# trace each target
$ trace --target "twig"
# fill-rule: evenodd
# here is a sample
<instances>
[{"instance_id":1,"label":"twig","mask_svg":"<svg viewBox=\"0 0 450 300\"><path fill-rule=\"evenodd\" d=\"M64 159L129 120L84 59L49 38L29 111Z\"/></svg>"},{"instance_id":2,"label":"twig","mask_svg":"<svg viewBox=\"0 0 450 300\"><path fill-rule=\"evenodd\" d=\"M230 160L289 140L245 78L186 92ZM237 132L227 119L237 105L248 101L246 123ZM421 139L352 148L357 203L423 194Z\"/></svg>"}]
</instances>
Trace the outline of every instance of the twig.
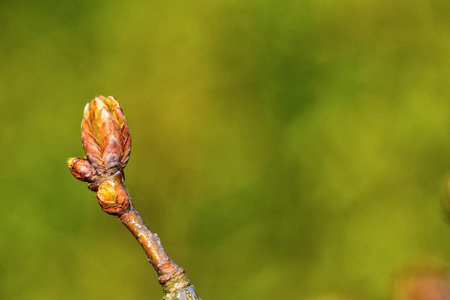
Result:
<instances>
[{"instance_id":1,"label":"twig","mask_svg":"<svg viewBox=\"0 0 450 300\"><path fill-rule=\"evenodd\" d=\"M149 261L157 272L159 282L163 288L164 299L194 300L199 298L194 287L186 277L184 269L175 264L164 250L159 237L151 232L135 208L124 182L123 170L129 159L131 148L131 138L125 117L120 106L114 97L110 96L107 98L99 96L86 105L81 128L82 142L87 158L69 158L67 164L72 174L78 179L89 183L88 188L93 191L97 192L97 198L103 211L117 217L129 230L140 244L146 253Z\"/></svg>"}]
</instances>

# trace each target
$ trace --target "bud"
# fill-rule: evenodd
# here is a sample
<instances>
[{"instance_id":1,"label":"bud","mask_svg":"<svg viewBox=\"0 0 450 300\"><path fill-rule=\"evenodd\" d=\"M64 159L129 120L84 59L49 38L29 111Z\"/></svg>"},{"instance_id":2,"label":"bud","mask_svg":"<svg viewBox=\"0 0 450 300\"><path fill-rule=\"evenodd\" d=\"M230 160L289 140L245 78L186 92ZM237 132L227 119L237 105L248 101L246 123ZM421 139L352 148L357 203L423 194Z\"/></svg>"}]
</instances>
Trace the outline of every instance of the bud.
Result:
<instances>
[{"instance_id":1,"label":"bud","mask_svg":"<svg viewBox=\"0 0 450 300\"><path fill-rule=\"evenodd\" d=\"M111 175L118 171L122 171L129 159L131 148L131 138L125 117L120 106L114 97L110 96L107 98L99 96L86 105L81 128L82 143L89 161L99 175Z\"/></svg>"},{"instance_id":2,"label":"bud","mask_svg":"<svg viewBox=\"0 0 450 300\"><path fill-rule=\"evenodd\" d=\"M109 214L116 215L121 215L128 210L130 206L129 197L124 187L112 180L108 180L101 183L98 189L97 196L99 203L102 208L102 210Z\"/></svg>"},{"instance_id":3,"label":"bud","mask_svg":"<svg viewBox=\"0 0 450 300\"><path fill-rule=\"evenodd\" d=\"M73 176L75 177L79 180L89 182L94 182L97 178L99 176L97 176L95 171L92 166L87 159L83 158L69 158L67 162L67 164Z\"/></svg>"}]
</instances>

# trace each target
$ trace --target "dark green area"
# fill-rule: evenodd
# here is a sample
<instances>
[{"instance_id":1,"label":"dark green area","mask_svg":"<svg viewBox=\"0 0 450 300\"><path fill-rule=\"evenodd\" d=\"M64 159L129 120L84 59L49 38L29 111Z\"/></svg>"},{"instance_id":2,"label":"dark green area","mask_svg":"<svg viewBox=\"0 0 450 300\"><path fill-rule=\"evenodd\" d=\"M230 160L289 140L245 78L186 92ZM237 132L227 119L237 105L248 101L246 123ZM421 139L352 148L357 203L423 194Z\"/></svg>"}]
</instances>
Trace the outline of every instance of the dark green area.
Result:
<instances>
[{"instance_id":1,"label":"dark green area","mask_svg":"<svg viewBox=\"0 0 450 300\"><path fill-rule=\"evenodd\" d=\"M94 194L72 177L64 163L69 156L83 156L80 138L80 126L84 105L98 95L114 95L122 105L133 137L133 148L125 179L136 206L152 230L158 233L173 260L184 267L202 299L387 299L393 275L408 265L433 261L444 265L450 261L450 229L441 206L444 185L450 166L450 3L441 0L243 1L77 1L0 1L0 186L3 211L0 221L0 291L3 299L162 299L156 275L135 240L118 221L100 211Z\"/></svg>"}]
</instances>

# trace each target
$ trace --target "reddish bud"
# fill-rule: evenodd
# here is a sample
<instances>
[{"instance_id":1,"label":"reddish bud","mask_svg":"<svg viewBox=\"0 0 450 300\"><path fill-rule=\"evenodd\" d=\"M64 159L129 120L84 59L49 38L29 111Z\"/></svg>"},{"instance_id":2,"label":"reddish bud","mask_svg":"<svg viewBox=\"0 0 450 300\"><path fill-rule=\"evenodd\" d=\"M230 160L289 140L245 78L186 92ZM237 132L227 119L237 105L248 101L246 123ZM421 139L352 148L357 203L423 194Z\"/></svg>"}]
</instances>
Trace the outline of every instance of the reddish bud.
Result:
<instances>
[{"instance_id":1,"label":"reddish bud","mask_svg":"<svg viewBox=\"0 0 450 300\"><path fill-rule=\"evenodd\" d=\"M98 178L94 169L87 159L81 158L69 158L67 162L67 164L73 176L82 181L91 182L95 181Z\"/></svg>"},{"instance_id":2,"label":"reddish bud","mask_svg":"<svg viewBox=\"0 0 450 300\"><path fill-rule=\"evenodd\" d=\"M118 171L122 171L129 159L131 148L131 138L125 117L119 104L114 97L110 96L107 98L99 96L86 105L82 122L81 129L82 142L88 159L99 175L111 175Z\"/></svg>"}]
</instances>

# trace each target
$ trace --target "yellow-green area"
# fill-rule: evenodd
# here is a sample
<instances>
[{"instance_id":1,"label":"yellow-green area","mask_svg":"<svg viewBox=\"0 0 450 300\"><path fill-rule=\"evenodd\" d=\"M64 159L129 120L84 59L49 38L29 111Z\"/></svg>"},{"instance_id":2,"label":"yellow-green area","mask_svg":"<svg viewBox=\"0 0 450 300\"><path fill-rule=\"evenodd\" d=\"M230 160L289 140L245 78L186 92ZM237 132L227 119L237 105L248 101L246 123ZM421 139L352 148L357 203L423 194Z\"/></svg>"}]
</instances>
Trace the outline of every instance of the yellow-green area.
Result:
<instances>
[{"instance_id":1,"label":"yellow-green area","mask_svg":"<svg viewBox=\"0 0 450 300\"><path fill-rule=\"evenodd\" d=\"M381 300L390 297L393 276L410 266L432 264L444 267L450 262L450 227L442 203L446 178L450 170L450 2L444 0L198 1L105 1L20 1L0 0L0 183L2 215L0 219L0 293L2 299L162 299L156 275L136 241L118 220L102 212L92 191L72 177L65 163L68 157L84 155L79 135L84 105L98 95L114 95L123 108L133 139L131 158L125 171L127 185L136 207L150 228L159 235L170 257L184 268L202 299L234 299Z\"/></svg>"}]
</instances>

